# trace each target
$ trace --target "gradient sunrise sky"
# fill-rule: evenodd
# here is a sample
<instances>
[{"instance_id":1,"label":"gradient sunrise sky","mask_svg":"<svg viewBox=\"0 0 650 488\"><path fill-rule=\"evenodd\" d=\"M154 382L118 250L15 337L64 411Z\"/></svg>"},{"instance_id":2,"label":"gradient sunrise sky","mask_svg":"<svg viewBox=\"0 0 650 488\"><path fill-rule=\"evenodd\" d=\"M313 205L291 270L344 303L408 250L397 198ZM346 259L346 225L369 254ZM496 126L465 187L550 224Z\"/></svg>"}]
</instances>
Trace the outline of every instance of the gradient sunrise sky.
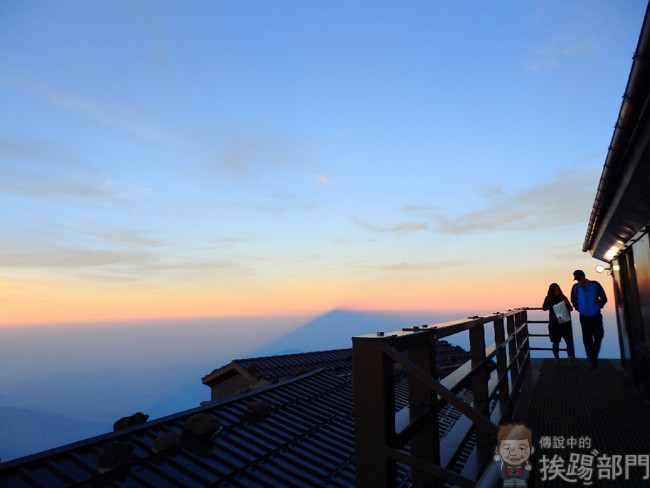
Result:
<instances>
[{"instance_id":1,"label":"gradient sunrise sky","mask_svg":"<svg viewBox=\"0 0 650 488\"><path fill-rule=\"evenodd\" d=\"M0 2L0 324L15 324L180 317L309 313L339 308L365 310L474 310L479 313L521 306L539 306L550 282L557 281L567 294L574 268L584 268L590 278L597 262L580 252L593 200L624 91L646 6L645 1L455 1L363 2L359 1L181 2L130 1Z\"/></svg>"}]
</instances>

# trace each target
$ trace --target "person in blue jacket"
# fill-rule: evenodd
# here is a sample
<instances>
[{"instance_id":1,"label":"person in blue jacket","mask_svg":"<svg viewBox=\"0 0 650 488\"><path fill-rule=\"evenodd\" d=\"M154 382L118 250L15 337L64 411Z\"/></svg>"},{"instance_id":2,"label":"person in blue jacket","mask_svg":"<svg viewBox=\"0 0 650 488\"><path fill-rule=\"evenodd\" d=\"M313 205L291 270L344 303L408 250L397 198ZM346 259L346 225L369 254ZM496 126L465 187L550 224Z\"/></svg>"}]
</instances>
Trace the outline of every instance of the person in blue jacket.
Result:
<instances>
[{"instance_id":1,"label":"person in blue jacket","mask_svg":"<svg viewBox=\"0 0 650 488\"><path fill-rule=\"evenodd\" d=\"M571 302L579 314L583 338L588 364L588 368L592 369L596 367L598 363L598 356L604 333L601 310L607 302L607 297L601 285L595 281L587 280L585 274L582 270L576 270L573 274L578 283L574 284L571 291Z\"/></svg>"}]
</instances>

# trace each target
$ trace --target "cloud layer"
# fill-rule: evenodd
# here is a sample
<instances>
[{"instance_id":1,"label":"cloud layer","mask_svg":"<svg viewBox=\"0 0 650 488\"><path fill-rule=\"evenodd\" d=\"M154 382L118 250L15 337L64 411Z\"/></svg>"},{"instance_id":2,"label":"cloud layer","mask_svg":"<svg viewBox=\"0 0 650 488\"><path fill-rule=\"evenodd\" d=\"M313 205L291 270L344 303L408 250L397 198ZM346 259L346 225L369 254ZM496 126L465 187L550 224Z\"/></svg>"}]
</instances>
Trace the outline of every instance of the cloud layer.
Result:
<instances>
[{"instance_id":1,"label":"cloud layer","mask_svg":"<svg viewBox=\"0 0 650 488\"><path fill-rule=\"evenodd\" d=\"M453 207L448 206L449 210L444 211L438 206L404 205L401 210L407 214L416 216L418 220L381 225L369 223L354 217L354 222L362 229L375 233L405 234L428 230L438 233L459 235L483 232L545 230L585 222L594 196L594 189L598 179L599 170L561 170L551 178L510 195L504 195L501 187L489 187L478 190L481 195L490 197L489 203L483 208L454 215Z\"/></svg>"}]
</instances>

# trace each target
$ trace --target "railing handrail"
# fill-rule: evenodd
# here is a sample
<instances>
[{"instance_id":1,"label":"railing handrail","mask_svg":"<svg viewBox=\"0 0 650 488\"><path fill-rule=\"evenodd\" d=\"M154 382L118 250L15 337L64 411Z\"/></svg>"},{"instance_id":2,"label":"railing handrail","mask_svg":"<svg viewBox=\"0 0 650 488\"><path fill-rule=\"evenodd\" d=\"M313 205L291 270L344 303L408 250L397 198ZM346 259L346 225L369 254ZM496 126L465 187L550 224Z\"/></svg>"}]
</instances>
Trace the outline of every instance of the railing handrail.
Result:
<instances>
[{"instance_id":1,"label":"railing handrail","mask_svg":"<svg viewBox=\"0 0 650 488\"><path fill-rule=\"evenodd\" d=\"M504 312L497 312L489 314L450 321L440 323L419 325L401 328L401 331L393 331L388 333L380 332L385 337L393 337L403 335L402 332L415 332L434 328L437 330L436 337L438 339L450 336L485 324L500 318L506 318L527 310L540 310L542 309L523 307L521 308L511 309ZM354 337L374 337L376 334L364 334Z\"/></svg>"},{"instance_id":2,"label":"railing handrail","mask_svg":"<svg viewBox=\"0 0 650 488\"><path fill-rule=\"evenodd\" d=\"M548 324L550 320L527 320L527 324ZM550 347L535 347L531 346L530 349L532 351L551 351L554 350ZM529 337L551 337L546 333L535 333L533 334L529 333ZM527 307L527 310L532 311L544 311L542 307ZM567 352L567 347L558 348L558 352L559 351Z\"/></svg>"},{"instance_id":3,"label":"railing handrail","mask_svg":"<svg viewBox=\"0 0 650 488\"><path fill-rule=\"evenodd\" d=\"M439 480L451 482L460 486L474 487L479 474L493 451L498 423L509 416L517 397L530 354L526 307L432 325L413 326L387 333L382 332L353 337L357 476L357 487L393 487L396 482L396 461L412 466L413 481ZM436 378L435 340L468 331L470 338L470 359L441 381ZM445 462L441 464L441 442L438 436L438 412L442 403L447 403L470 420L454 424L460 429L454 436L458 440L450 452L445 452ZM471 432L477 433L477 456L468 472L456 473L450 470ZM408 376L409 404L396 414L393 369L394 364L400 364ZM473 393L473 402L467 403L455 393L469 384ZM485 348L485 325L493 323L495 343ZM489 373L487 366L494 364L496 358L496 374ZM401 450L407 443L411 444L409 452ZM396 422L399 417L399 430Z\"/></svg>"}]
</instances>

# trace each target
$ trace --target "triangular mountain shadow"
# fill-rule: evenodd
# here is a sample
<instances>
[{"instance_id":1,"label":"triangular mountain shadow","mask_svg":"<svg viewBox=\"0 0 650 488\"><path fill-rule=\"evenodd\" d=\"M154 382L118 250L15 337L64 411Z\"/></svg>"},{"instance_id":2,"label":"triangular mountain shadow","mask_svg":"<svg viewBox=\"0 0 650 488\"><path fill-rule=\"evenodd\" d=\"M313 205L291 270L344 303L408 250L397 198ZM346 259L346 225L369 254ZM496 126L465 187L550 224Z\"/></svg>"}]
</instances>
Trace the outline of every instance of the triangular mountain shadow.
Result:
<instances>
[{"instance_id":1,"label":"triangular mountain shadow","mask_svg":"<svg viewBox=\"0 0 650 488\"><path fill-rule=\"evenodd\" d=\"M399 330L404 327L415 325L438 323L463 317L457 312L376 312L335 309L309 322L303 326L273 341L250 354L249 358L257 357L347 348L352 346L351 337L358 335L387 331Z\"/></svg>"}]
</instances>

